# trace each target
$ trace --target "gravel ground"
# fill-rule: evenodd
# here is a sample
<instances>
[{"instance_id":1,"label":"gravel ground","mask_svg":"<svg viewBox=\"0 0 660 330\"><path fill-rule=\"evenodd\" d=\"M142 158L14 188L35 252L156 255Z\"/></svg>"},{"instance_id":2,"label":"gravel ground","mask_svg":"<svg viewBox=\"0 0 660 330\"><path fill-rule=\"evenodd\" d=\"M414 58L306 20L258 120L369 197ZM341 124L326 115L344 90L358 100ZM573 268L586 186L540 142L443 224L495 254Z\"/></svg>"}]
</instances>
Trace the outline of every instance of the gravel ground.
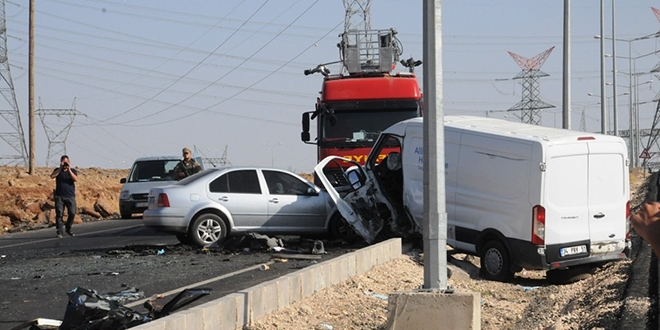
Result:
<instances>
[{"instance_id":1,"label":"gravel ground","mask_svg":"<svg viewBox=\"0 0 660 330\"><path fill-rule=\"evenodd\" d=\"M448 280L448 286L459 292L479 292L481 296L481 329L619 329L623 311L634 315L628 315L629 319L644 319L649 306L649 299L642 299L633 304L636 308L626 307L626 291L632 259L609 263L597 269L591 277L575 283L560 285L548 285L543 271L520 271L511 282L505 283L483 280L478 277L479 258L463 254L455 254L450 257L452 275ZM267 316L243 329L250 330L287 329L385 329L387 318L387 296L390 292L415 290L423 285L423 267L420 263L422 256L415 251L405 256L375 267L368 272L354 277L344 283L328 288L290 306ZM645 329L641 326L632 328Z\"/></svg>"}]
</instances>

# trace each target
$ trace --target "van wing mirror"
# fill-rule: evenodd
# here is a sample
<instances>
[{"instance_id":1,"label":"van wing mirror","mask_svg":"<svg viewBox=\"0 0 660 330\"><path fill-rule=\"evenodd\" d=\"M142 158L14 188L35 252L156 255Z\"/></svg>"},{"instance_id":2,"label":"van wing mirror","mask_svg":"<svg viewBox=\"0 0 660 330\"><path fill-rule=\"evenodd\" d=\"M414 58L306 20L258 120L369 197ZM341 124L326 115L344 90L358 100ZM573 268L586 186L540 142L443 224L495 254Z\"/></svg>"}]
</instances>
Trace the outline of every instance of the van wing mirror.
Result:
<instances>
[{"instance_id":1,"label":"van wing mirror","mask_svg":"<svg viewBox=\"0 0 660 330\"><path fill-rule=\"evenodd\" d=\"M121 184L123 184L127 182L127 179L125 178L121 178L120 181Z\"/></svg>"},{"instance_id":2,"label":"van wing mirror","mask_svg":"<svg viewBox=\"0 0 660 330\"><path fill-rule=\"evenodd\" d=\"M366 182L366 178L363 172L358 167L354 167L348 169L345 174L346 178L353 190L357 190L361 188L365 183Z\"/></svg>"}]
</instances>

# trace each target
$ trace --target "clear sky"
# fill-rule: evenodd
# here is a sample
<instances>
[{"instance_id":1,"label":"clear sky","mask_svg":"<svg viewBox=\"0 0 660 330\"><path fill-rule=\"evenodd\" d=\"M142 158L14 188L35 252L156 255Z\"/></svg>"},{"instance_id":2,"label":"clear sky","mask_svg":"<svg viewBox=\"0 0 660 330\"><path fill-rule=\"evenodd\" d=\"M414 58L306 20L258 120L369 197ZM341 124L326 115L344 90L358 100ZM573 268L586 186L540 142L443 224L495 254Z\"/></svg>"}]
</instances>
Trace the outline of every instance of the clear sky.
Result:
<instances>
[{"instance_id":1,"label":"clear sky","mask_svg":"<svg viewBox=\"0 0 660 330\"><path fill-rule=\"evenodd\" d=\"M300 142L301 112L312 110L322 82L322 75L304 76L303 69L338 60L338 35L343 31L344 7L341 0L171 1L167 0L37 0L35 10L35 101L36 109L75 109L83 115L76 116L65 144L74 167L128 168L137 156L180 155L181 147L188 146L209 157L221 157L226 148L227 159L234 165L269 165L309 174L316 163L316 147ZM468 114L517 120L514 113L505 111L521 100L522 87L512 79L521 70L507 51L529 58L555 46L542 69L551 76L539 79L541 99L557 107L543 111L542 125L561 126L563 2L559 0L447 0L442 2L444 114ZM593 36L600 34L600 0L573 0L571 8L572 127L579 130L583 111L586 131L600 132L600 99L587 93L600 94L600 42ZM403 45L403 58L422 59L422 1L372 0L371 23L373 29L395 28ZM28 0L6 1L9 61L24 130L28 134ZM660 8L660 1L640 0L631 1L617 0L616 5L616 39L633 39L660 31L660 23L650 7ZM660 59L655 53L660 38L631 42L617 42L617 94L629 93L629 72L648 72ZM660 88L656 76L639 74L638 89L640 102L651 101ZM48 140L38 116L36 120L36 166L46 166ZM620 129L628 129L628 96L621 95L618 102ZM46 116L46 124L56 133L67 125L70 119ZM653 118L655 103L641 104L642 129ZM605 36L612 37L611 0L605 1ZM607 82L611 82L612 58L606 58ZM0 140L0 154L14 153L6 143ZM1 133L12 131L4 119L0 123ZM612 42L607 40L605 53L612 54ZM606 91L609 103L613 92L610 85ZM415 72L422 76L423 65Z\"/></svg>"}]
</instances>

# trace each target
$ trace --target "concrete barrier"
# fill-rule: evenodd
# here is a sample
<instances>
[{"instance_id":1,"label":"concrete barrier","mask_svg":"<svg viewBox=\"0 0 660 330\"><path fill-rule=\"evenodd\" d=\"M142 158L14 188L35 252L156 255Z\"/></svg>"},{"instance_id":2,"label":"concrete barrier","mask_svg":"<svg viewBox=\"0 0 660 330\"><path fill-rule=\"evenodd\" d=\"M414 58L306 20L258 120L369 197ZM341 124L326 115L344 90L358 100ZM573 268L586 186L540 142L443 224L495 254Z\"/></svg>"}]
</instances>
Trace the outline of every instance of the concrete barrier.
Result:
<instances>
[{"instance_id":1,"label":"concrete barrier","mask_svg":"<svg viewBox=\"0 0 660 330\"><path fill-rule=\"evenodd\" d=\"M231 330L240 329L245 325L253 323L278 309L284 308L295 302L333 285L347 280L352 276L364 273L376 265L385 263L402 255L402 244L400 238L394 238L320 263L240 291L186 310L176 312L168 316L131 329L140 330Z\"/></svg>"}]
</instances>

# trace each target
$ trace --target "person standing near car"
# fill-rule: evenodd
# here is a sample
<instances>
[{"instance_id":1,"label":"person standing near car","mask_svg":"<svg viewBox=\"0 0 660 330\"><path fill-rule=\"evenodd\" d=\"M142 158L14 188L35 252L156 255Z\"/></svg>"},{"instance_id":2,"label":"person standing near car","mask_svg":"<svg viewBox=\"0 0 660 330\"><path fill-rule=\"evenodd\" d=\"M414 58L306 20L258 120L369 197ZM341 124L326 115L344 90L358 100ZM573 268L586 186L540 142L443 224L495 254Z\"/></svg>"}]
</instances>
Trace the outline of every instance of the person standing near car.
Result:
<instances>
[{"instance_id":1,"label":"person standing near car","mask_svg":"<svg viewBox=\"0 0 660 330\"><path fill-rule=\"evenodd\" d=\"M188 147L184 147L182 150L183 155L183 159L177 164L174 170L175 179L179 180L201 171L201 165L197 161L193 159L191 151Z\"/></svg>"},{"instance_id":2,"label":"person standing near car","mask_svg":"<svg viewBox=\"0 0 660 330\"><path fill-rule=\"evenodd\" d=\"M77 170L71 167L69 158L66 154L60 157L60 166L52 171L50 177L55 179L56 185L54 195L56 214L56 221L57 237L61 239L64 226L69 236L75 236L72 230L72 227L76 212L75 181L76 183L78 181ZM65 207L67 211L67 219L66 224L63 224L63 214Z\"/></svg>"},{"instance_id":3,"label":"person standing near car","mask_svg":"<svg viewBox=\"0 0 660 330\"><path fill-rule=\"evenodd\" d=\"M630 222L639 236L640 236L651 245L653 251L655 252L656 256L660 256L660 202L654 201L647 201L642 205L640 210L631 216Z\"/></svg>"}]
</instances>

